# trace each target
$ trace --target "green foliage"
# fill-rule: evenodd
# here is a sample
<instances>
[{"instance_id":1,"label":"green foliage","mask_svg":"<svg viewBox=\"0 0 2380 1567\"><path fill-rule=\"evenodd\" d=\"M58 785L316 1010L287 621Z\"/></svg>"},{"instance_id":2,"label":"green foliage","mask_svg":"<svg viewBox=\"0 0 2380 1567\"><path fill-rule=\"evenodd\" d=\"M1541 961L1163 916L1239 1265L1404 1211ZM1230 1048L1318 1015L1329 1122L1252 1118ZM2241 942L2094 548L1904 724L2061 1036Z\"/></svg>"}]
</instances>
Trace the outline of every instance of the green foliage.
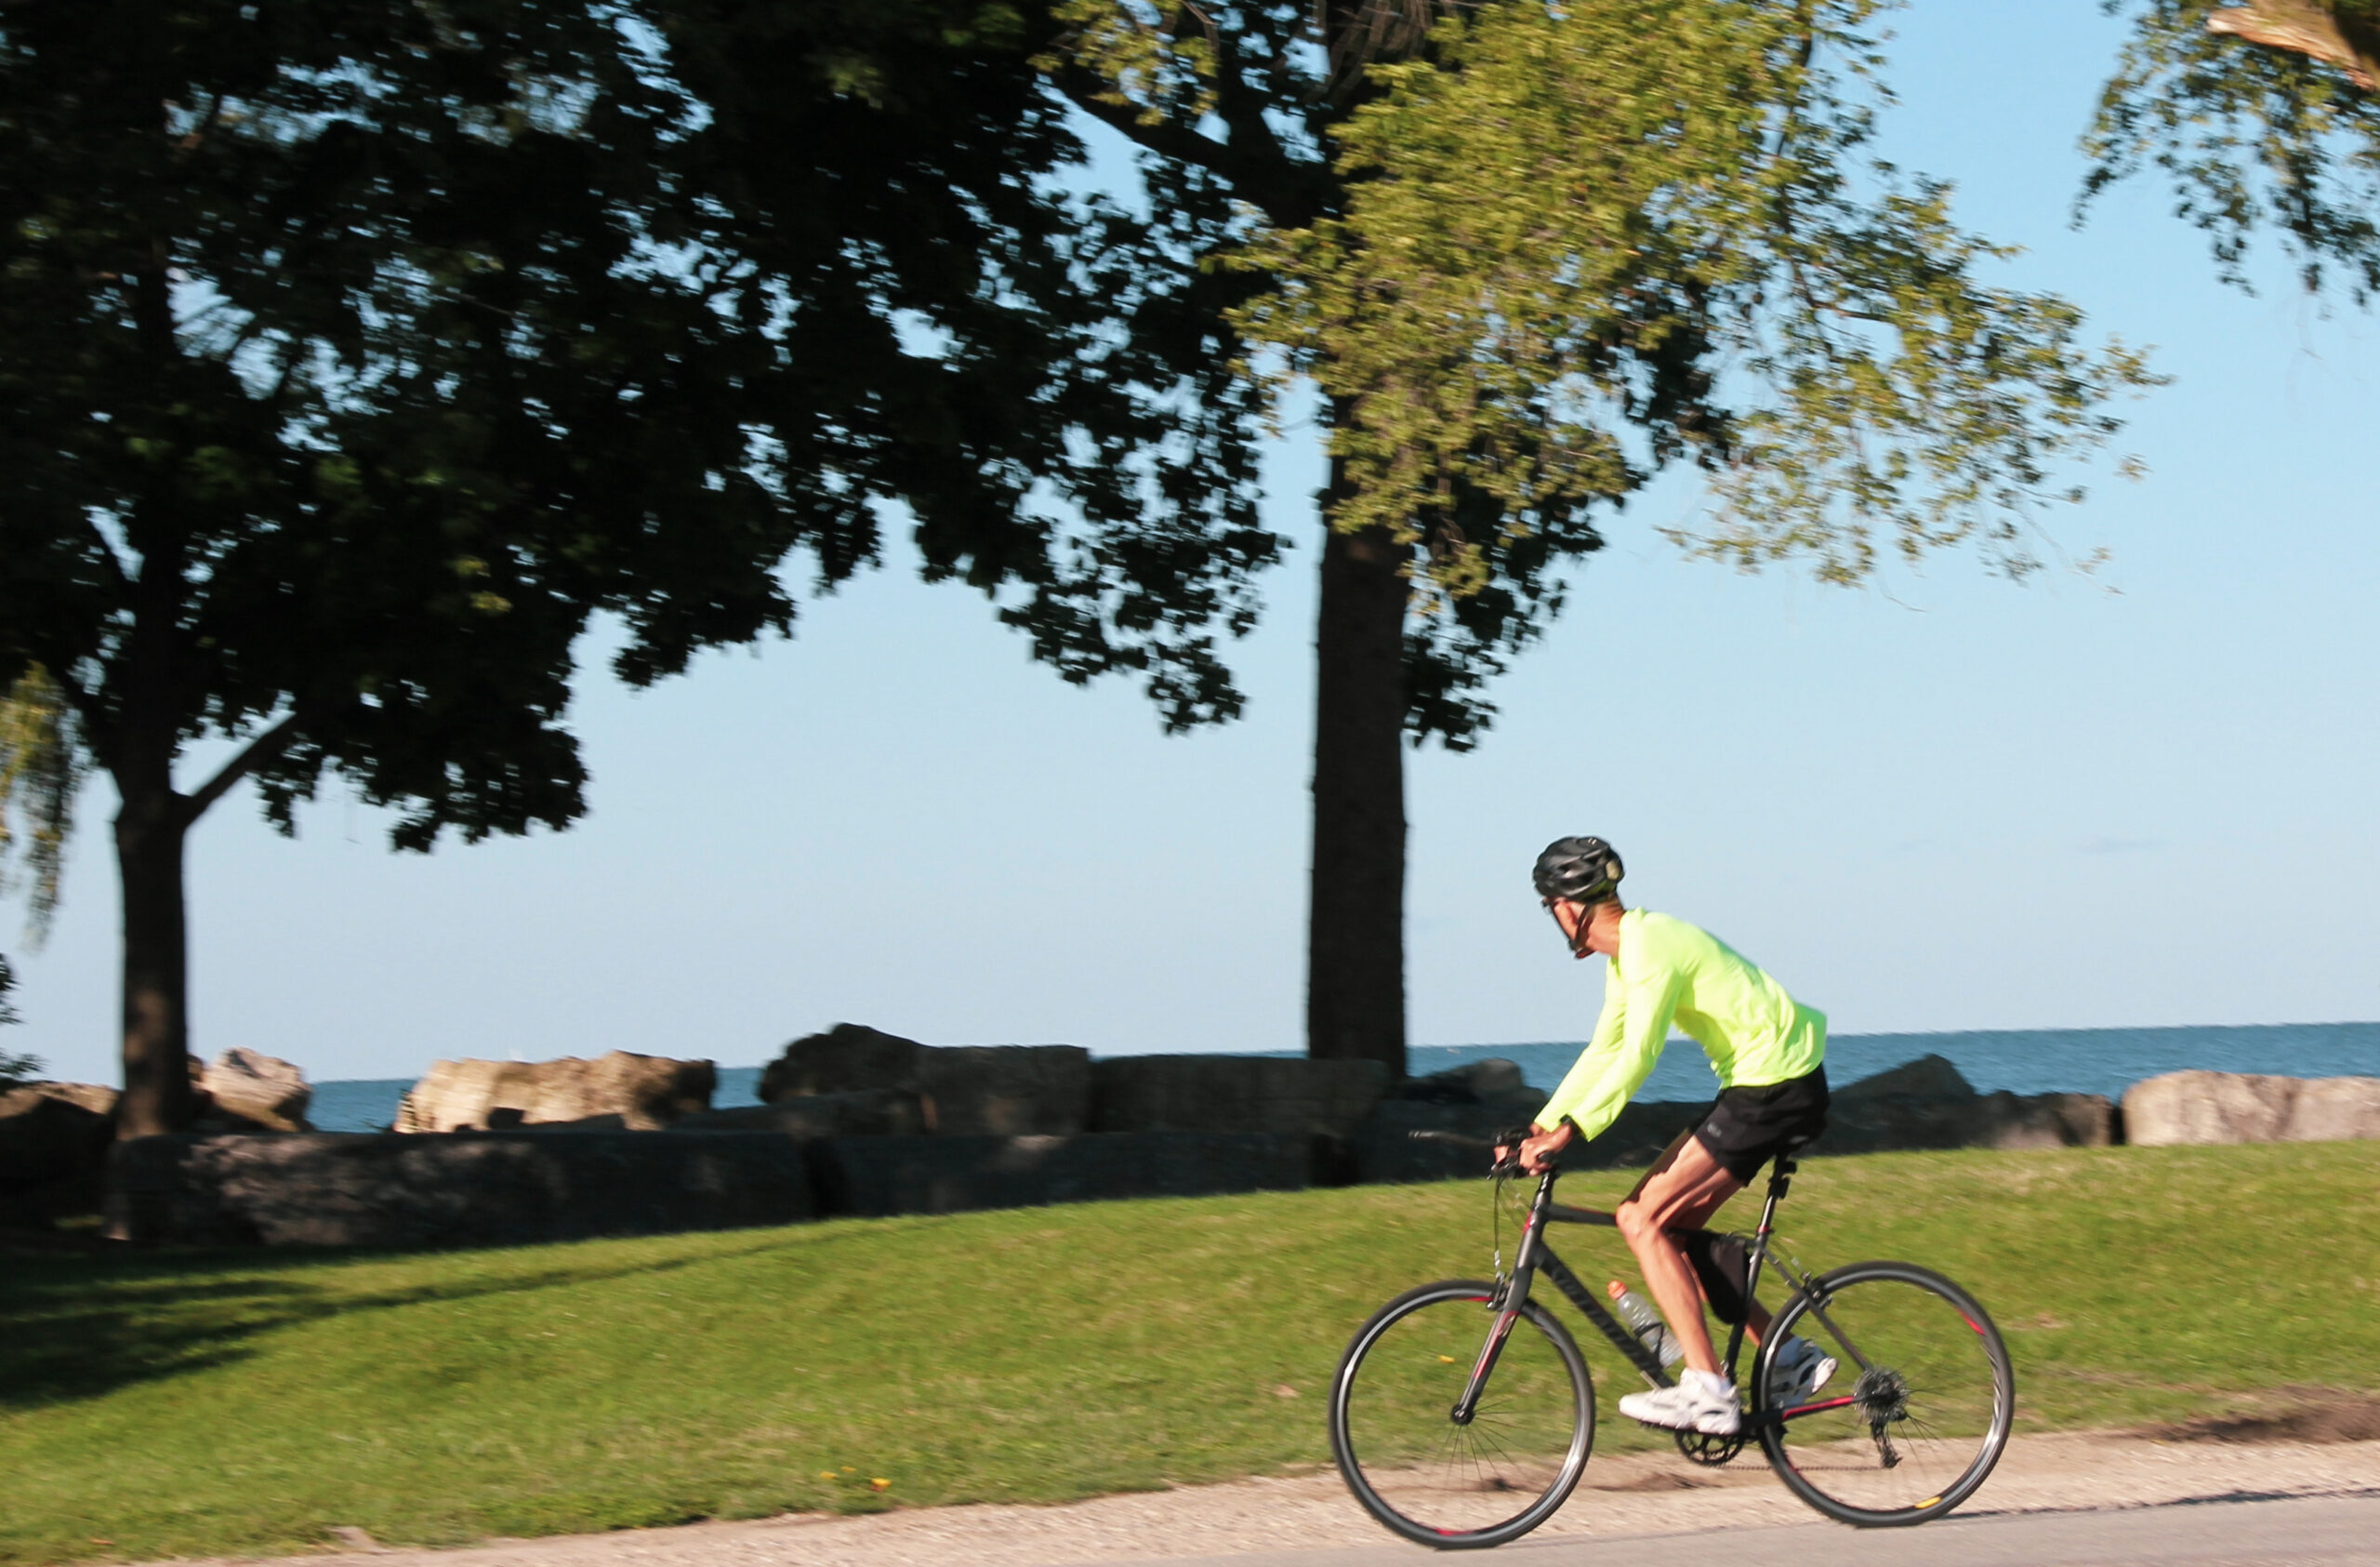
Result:
<instances>
[{"instance_id":1,"label":"green foliage","mask_svg":"<svg viewBox=\"0 0 2380 1567\"><path fill-rule=\"evenodd\" d=\"M2109 0L2109 10L2132 14L2135 28L2083 147L2094 162L2082 200L2152 164L2171 179L2178 215L2206 232L2221 276L2245 287L2244 259L2258 230L2274 232L2310 293L2339 286L2360 305L2380 289L2380 90L2349 60L2288 46L2265 46L2209 28L2212 19L2236 20L2247 9L2214 0ZM2380 53L2380 7L2366 0L2321 1L2318 8L2360 45L2367 62Z\"/></svg>"},{"instance_id":2,"label":"green foliage","mask_svg":"<svg viewBox=\"0 0 2380 1567\"><path fill-rule=\"evenodd\" d=\"M1500 576L1494 559L1642 483L1632 436L1651 462L1686 456L1712 470L1718 514L1683 541L1744 566L1803 556L1830 582L1865 578L1883 542L1909 559L1972 540L2012 575L2034 566L2020 529L2061 462L2100 444L2118 427L2106 404L2153 380L2137 353L2080 344L2080 312L2058 299L1989 287L1977 273L2008 254L1956 229L1941 184L1901 181L1864 154L1871 117L1824 67L1836 59L1861 73L1877 63L1858 30L1877 7L1869 0L1790 7L1757 0L1539 5L1523 1L1449 19L1428 59L1374 68L1381 93L1335 133L1351 192L1344 216L1260 242L1250 253L1283 286L1246 313L1251 330L1351 410L1332 437L1355 480L1340 525L1392 527L1430 547L1429 579L1449 600L1473 596Z\"/></svg>"},{"instance_id":3,"label":"green foliage","mask_svg":"<svg viewBox=\"0 0 2380 1567\"><path fill-rule=\"evenodd\" d=\"M46 1063L32 1055L0 1050L0 1088L39 1078L46 1069ZM17 1023L21 1019L7 997L15 985L15 974L5 954L0 954L0 1026Z\"/></svg>"},{"instance_id":4,"label":"green foliage","mask_svg":"<svg viewBox=\"0 0 2380 1567\"><path fill-rule=\"evenodd\" d=\"M1256 521L1256 419L1229 394L1221 354L1185 303L1202 286L1138 263L1166 234L1109 203L1058 194L1082 150L1026 62L1057 26L1044 6L941 0L748 5L730 0L655 0L677 74L707 120L687 160L738 219L723 237L785 297L794 398L834 387L832 407L800 414L806 425L866 445L865 465L825 446L807 456L858 530L857 558L874 557L876 518L859 490L908 508L929 580L959 580L1001 600L1000 616L1068 681L1136 672L1171 729L1234 716L1241 699L1215 649L1254 624L1253 577L1275 559L1280 542ZM807 73L838 90L822 98L785 90ZM829 580L850 568L844 554L820 552Z\"/></svg>"},{"instance_id":5,"label":"green foliage","mask_svg":"<svg viewBox=\"0 0 2380 1567\"><path fill-rule=\"evenodd\" d=\"M1037 7L949 0L796 5L730 0L102 0L0 12L0 680L54 682L57 745L16 743L7 760L83 754L153 794L184 745L208 736L251 745L187 797L187 815L249 773L281 826L331 771L401 812L400 846L569 822L582 808L583 772L563 719L575 637L601 613L626 630L617 673L640 684L682 669L697 651L790 629L804 556L822 589L877 560L886 507L906 507L929 571L988 592L1071 677L1141 670L1172 723L1219 717L1237 701L1212 645L1252 614L1243 579L1275 547L1252 519L1252 460L1218 475L1187 460L1171 402L1206 372L1181 336L1118 346L1105 328L1117 303L1164 313L1165 288L1104 286L1129 222L1044 193L1078 148L1022 63L1050 26ZM1233 445L1228 422L1206 424L1202 460Z\"/></svg>"},{"instance_id":6,"label":"green foliage","mask_svg":"<svg viewBox=\"0 0 2380 1567\"><path fill-rule=\"evenodd\" d=\"M1041 1502L1328 1465L1319 1407L1346 1337L1383 1299L1415 1282L1489 1267L1488 1187L1465 1183L1040 1209L437 1255L9 1254L0 1265L0 1466L11 1478L0 1562L231 1555L318 1547L333 1524L413 1546L780 1512L983 1501ZM1808 1264L1895 1255L1936 1266L1974 1289L2006 1334L2017 1365L2019 1433L2216 1414L2292 1383L2380 1390L2378 1143L1885 1155L1806 1161L1783 1215L1786 1242ZM1605 1406L1598 1448L1667 1445L1611 1412L1634 1379L1593 1338L1583 1341ZM1565 1233L1556 1244L1591 1281L1634 1273L1612 1231ZM1572 1177L1571 1201L1606 1205L1627 1190L1631 1172Z\"/></svg>"},{"instance_id":7,"label":"green foliage","mask_svg":"<svg viewBox=\"0 0 2380 1567\"><path fill-rule=\"evenodd\" d=\"M42 1069L42 1063L31 1056L0 1052L0 1082L16 1082L32 1076ZM21 1020L7 998L15 984L13 969L5 954L0 954L0 1025L13 1024Z\"/></svg>"},{"instance_id":8,"label":"green foliage","mask_svg":"<svg viewBox=\"0 0 2380 1567\"><path fill-rule=\"evenodd\" d=\"M2009 254L1957 228L1942 184L1904 177L1869 152L1871 108L1852 91L1881 64L1863 31L1878 0L1593 0L1449 7L1420 54L1341 74L1311 43L1307 7L1259 3L1197 7L1068 0L1069 48L1043 60L1064 89L1145 149L1153 200L1208 187L1236 205L1185 234L1186 259L1239 276L1249 296L1225 312L1249 378L1279 392L1305 381L1321 390L1336 464L1330 525L1383 531L1404 548L1420 613L1408 623L1408 728L1461 744L1490 712L1478 692L1563 604L1562 564L1601 546L1596 519L1672 461L1707 470L1714 506L1677 541L1744 567L1805 559L1825 581L1859 582L1887 551L1908 559L1966 544L2010 576L2035 568L2027 528L2044 502L2077 495L2062 471L2109 439L2111 401L2157 382L2136 352L2084 343L2080 312L2057 298L1992 286L1988 270ZM1365 19L1325 7L1328 25L1356 30Z\"/></svg>"},{"instance_id":9,"label":"green foliage","mask_svg":"<svg viewBox=\"0 0 2380 1567\"><path fill-rule=\"evenodd\" d=\"M0 896L22 888L27 896L34 936L44 933L58 904L65 845L72 834L73 814L86 767L75 736L75 717L46 671L36 665L27 668L0 699ZM10 860L21 857L22 872L13 871Z\"/></svg>"}]
</instances>

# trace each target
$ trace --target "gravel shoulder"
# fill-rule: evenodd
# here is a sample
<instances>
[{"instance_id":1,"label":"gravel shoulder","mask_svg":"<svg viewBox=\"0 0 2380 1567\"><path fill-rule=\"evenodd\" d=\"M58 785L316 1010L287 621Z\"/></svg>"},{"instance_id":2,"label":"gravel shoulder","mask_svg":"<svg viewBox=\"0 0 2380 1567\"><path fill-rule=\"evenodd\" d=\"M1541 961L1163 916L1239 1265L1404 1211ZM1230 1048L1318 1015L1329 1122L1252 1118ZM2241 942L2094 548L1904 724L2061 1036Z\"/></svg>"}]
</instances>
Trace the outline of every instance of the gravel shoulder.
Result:
<instances>
[{"instance_id":1,"label":"gravel shoulder","mask_svg":"<svg viewBox=\"0 0 2380 1567\"><path fill-rule=\"evenodd\" d=\"M1391 1539L1356 1508L1333 1472L1328 1471L1039 1507L997 1505L907 1509L854 1517L810 1514L589 1535L492 1542L451 1551L345 1550L307 1558L310 1567L1047 1567L1380 1547ZM2298 1496L2380 1495L2380 1441L2165 1440L2100 1432L2018 1436L1987 1484L1959 1516L2104 1510ZM1654 1535L1823 1522L1779 1486L1754 1452L1721 1470L1697 1469L1672 1453L1597 1457L1568 1505L1531 1539Z\"/></svg>"}]
</instances>

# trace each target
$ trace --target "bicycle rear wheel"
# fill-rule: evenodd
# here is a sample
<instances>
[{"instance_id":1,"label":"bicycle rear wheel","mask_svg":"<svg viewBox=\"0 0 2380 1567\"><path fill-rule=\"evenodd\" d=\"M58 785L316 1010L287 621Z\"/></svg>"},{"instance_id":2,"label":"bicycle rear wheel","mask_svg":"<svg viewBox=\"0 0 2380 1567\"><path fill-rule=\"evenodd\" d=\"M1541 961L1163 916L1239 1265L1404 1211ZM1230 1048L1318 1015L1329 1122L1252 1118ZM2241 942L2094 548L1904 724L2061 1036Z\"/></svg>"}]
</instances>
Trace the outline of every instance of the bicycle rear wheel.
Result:
<instances>
[{"instance_id":1,"label":"bicycle rear wheel","mask_svg":"<svg viewBox=\"0 0 2380 1567\"><path fill-rule=\"evenodd\" d=\"M1540 1304L1526 1305L1505 1339L1471 1420L1458 1423L1454 1410L1498 1321L1488 1304L1495 1286L1484 1281L1449 1281L1416 1288L1384 1306L1353 1338L1336 1374L1329 1414L1331 1446L1342 1476L1361 1504L1389 1529L1405 1537L1437 1548L1490 1547L1519 1537L1554 1513L1572 1491L1587 1460L1593 1433L1593 1402L1588 1371L1573 1338Z\"/></svg>"},{"instance_id":2,"label":"bicycle rear wheel","mask_svg":"<svg viewBox=\"0 0 2380 1567\"><path fill-rule=\"evenodd\" d=\"M1793 1333L1818 1343L1840 1362L1828 1385L1804 1404L1778 1410L1768 1408L1768 1352L1762 1354L1753 1381L1755 1423L1764 1450L1781 1481L1807 1503L1832 1519L1858 1526L1909 1526L1946 1515L1982 1483L2006 1445L2013 1412L2013 1374L2003 1341L1981 1306L1956 1284L1928 1270L1903 1264L1871 1261L1823 1274L1778 1313L1767 1343L1773 1347Z\"/></svg>"}]
</instances>

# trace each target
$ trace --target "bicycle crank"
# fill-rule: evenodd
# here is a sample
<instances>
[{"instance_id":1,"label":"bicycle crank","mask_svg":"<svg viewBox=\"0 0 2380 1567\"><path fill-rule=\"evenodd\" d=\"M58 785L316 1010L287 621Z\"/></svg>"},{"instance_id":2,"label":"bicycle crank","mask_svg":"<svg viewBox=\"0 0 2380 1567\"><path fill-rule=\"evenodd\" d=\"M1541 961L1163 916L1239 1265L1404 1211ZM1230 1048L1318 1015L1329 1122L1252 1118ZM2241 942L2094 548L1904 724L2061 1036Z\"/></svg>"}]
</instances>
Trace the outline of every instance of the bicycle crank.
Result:
<instances>
[{"instance_id":1,"label":"bicycle crank","mask_svg":"<svg viewBox=\"0 0 2380 1567\"><path fill-rule=\"evenodd\" d=\"M1738 1432L1726 1435L1716 1435L1696 1431L1675 1430L1673 1435L1680 1453L1690 1461L1699 1466L1714 1467L1726 1465L1741 1452L1747 1438L1740 1428Z\"/></svg>"}]
</instances>

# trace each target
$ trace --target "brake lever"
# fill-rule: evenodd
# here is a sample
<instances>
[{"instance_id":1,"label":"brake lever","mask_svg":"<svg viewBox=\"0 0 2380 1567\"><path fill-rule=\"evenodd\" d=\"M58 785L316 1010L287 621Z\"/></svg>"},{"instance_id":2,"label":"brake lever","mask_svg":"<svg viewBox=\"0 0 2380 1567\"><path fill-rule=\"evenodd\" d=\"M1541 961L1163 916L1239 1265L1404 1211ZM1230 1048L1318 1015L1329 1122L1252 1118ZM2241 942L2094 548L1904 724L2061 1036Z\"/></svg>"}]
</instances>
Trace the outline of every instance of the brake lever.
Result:
<instances>
[{"instance_id":1,"label":"brake lever","mask_svg":"<svg viewBox=\"0 0 2380 1567\"><path fill-rule=\"evenodd\" d=\"M1505 1150L1503 1156L1496 1161L1491 1170L1491 1177L1502 1179L1514 1178L1526 1173L1520 1163L1520 1149L1523 1142L1534 1133L1534 1127L1508 1129L1494 1139L1494 1146Z\"/></svg>"}]
</instances>

